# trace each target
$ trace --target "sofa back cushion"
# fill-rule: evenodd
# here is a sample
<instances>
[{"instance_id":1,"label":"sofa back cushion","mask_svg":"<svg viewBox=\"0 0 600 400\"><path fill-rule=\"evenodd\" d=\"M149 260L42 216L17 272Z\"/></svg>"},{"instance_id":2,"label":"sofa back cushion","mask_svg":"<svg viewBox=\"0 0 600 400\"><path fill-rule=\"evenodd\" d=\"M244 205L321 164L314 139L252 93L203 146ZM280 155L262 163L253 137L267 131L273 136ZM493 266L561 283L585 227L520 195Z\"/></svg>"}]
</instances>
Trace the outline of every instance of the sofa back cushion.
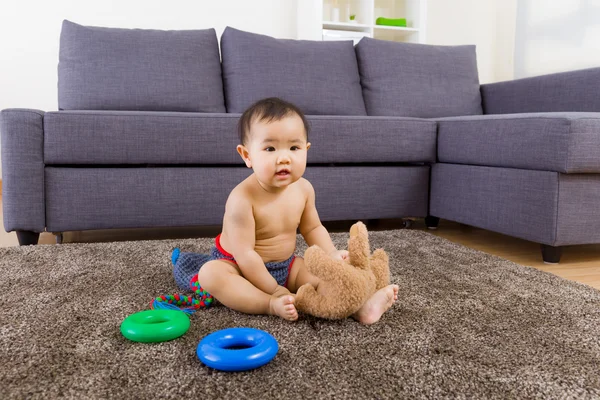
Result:
<instances>
[{"instance_id":1,"label":"sofa back cushion","mask_svg":"<svg viewBox=\"0 0 600 400\"><path fill-rule=\"evenodd\" d=\"M83 26L64 20L61 34L58 73L58 94L59 110L123 110L225 112L218 41L214 29L177 31L169 31L138 29L121 29Z\"/></svg>"},{"instance_id":2,"label":"sofa back cushion","mask_svg":"<svg viewBox=\"0 0 600 400\"><path fill-rule=\"evenodd\" d=\"M356 50L364 97L368 115L383 116L400 116L430 118L438 117L482 114L482 109L476 58L475 47L471 45L459 46L440 46L393 42L368 38L364 38L356 45Z\"/></svg>"},{"instance_id":3,"label":"sofa back cushion","mask_svg":"<svg viewBox=\"0 0 600 400\"><path fill-rule=\"evenodd\" d=\"M250 33L227 27L221 38L221 44L225 97L228 112L240 113L257 100L268 97L279 97L296 105L307 114L334 115L366 115L365 105L362 97L357 63L352 41L331 42L276 39L268 36Z\"/></svg>"}]
</instances>

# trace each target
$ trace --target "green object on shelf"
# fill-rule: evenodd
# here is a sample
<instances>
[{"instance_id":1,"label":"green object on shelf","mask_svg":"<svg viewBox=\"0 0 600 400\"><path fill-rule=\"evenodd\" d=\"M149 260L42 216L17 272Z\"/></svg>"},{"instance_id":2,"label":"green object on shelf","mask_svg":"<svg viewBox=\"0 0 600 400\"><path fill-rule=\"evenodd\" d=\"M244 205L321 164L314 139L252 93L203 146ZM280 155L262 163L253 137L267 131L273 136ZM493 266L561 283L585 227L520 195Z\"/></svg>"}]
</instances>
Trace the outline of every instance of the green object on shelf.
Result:
<instances>
[{"instance_id":1,"label":"green object on shelf","mask_svg":"<svg viewBox=\"0 0 600 400\"><path fill-rule=\"evenodd\" d=\"M389 19L391 18L388 18L380 17L376 19L376 25L390 26L403 27L407 27L407 23L405 18Z\"/></svg>"}]
</instances>

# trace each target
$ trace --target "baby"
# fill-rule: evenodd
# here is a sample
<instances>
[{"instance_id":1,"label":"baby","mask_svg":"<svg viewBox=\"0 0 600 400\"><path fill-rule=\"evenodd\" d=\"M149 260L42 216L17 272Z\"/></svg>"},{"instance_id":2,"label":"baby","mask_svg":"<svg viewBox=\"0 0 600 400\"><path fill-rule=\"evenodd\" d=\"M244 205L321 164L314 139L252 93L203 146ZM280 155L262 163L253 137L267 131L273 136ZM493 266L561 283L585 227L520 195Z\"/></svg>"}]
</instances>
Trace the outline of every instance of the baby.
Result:
<instances>
[{"instance_id":1,"label":"baby","mask_svg":"<svg viewBox=\"0 0 600 400\"><path fill-rule=\"evenodd\" d=\"M252 314L272 314L288 320L295 320L299 317L294 304L294 294L300 286L308 282L318 290L320 279L311 274L305 266L302 258L294 255L298 227L308 245L318 245L333 258L346 259L349 252L336 249L327 231L320 221L315 205L315 192L310 182L303 178L307 162L307 152L311 146L308 140L309 127L304 115L296 106L277 98L268 98L257 102L247 109L240 118L238 128L241 144L237 146L237 150L248 168L252 168L253 173L233 189L226 202L222 233L216 238L211 259L202 266L198 274L198 280L204 289L226 306L241 312ZM377 322L383 313L397 300L398 285L389 285L375 293L353 317L365 325Z\"/></svg>"}]
</instances>

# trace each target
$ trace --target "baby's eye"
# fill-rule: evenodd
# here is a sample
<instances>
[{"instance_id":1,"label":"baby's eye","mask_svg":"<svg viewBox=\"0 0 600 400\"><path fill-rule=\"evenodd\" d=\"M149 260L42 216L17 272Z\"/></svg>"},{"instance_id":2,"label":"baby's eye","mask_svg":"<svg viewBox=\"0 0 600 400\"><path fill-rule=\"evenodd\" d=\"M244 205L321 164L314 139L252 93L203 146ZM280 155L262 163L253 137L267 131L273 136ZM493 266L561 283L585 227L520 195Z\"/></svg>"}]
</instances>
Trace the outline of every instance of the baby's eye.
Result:
<instances>
[{"instance_id":1,"label":"baby's eye","mask_svg":"<svg viewBox=\"0 0 600 400\"><path fill-rule=\"evenodd\" d=\"M301 149L297 146L292 146L291 149L293 151Z\"/></svg>"},{"instance_id":2,"label":"baby's eye","mask_svg":"<svg viewBox=\"0 0 600 400\"><path fill-rule=\"evenodd\" d=\"M265 151L270 152L276 151L275 150L275 148L271 146L272 147L267 147L265 150Z\"/></svg>"}]
</instances>

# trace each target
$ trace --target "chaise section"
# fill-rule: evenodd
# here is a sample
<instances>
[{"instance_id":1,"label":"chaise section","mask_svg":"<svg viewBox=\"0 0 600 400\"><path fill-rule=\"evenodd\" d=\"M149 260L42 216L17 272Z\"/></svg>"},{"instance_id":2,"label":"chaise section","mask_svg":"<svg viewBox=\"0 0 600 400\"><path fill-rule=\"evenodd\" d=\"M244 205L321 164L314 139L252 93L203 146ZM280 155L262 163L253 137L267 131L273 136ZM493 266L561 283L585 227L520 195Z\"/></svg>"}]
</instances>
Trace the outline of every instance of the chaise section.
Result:
<instances>
[{"instance_id":1,"label":"chaise section","mask_svg":"<svg viewBox=\"0 0 600 400\"><path fill-rule=\"evenodd\" d=\"M459 222L541 243L544 261L557 263L560 258L560 246L600 242L600 214L596 212L600 191L600 113L534 113L461 117L440 119L438 123L438 162L432 170L430 213L434 216Z\"/></svg>"},{"instance_id":2,"label":"chaise section","mask_svg":"<svg viewBox=\"0 0 600 400\"><path fill-rule=\"evenodd\" d=\"M484 114L499 114L545 112L600 112L600 68L592 68L545 75L502 82L481 85L481 91Z\"/></svg>"},{"instance_id":3,"label":"chaise section","mask_svg":"<svg viewBox=\"0 0 600 400\"><path fill-rule=\"evenodd\" d=\"M511 168L501 168L482 166L439 163L432 166L431 199L430 209L432 215L454 221L548 245L556 245L559 179L559 173L548 171L522 170Z\"/></svg>"},{"instance_id":4,"label":"chaise section","mask_svg":"<svg viewBox=\"0 0 600 400\"><path fill-rule=\"evenodd\" d=\"M557 225L556 246L582 244L587 244L600 243L600 214L598 210L600 202L600 174L559 174L558 206Z\"/></svg>"},{"instance_id":5,"label":"chaise section","mask_svg":"<svg viewBox=\"0 0 600 400\"><path fill-rule=\"evenodd\" d=\"M43 126L44 112L38 110L24 109L7 109L0 112L0 126L2 157L3 205L3 215L4 227L6 231L16 231L21 245L28 244L36 244L40 233L45 227L44 165L43 154Z\"/></svg>"},{"instance_id":6,"label":"chaise section","mask_svg":"<svg viewBox=\"0 0 600 400\"><path fill-rule=\"evenodd\" d=\"M543 113L513 114L458 117L439 119L438 162L554 171L564 173L600 173L600 113Z\"/></svg>"}]
</instances>

